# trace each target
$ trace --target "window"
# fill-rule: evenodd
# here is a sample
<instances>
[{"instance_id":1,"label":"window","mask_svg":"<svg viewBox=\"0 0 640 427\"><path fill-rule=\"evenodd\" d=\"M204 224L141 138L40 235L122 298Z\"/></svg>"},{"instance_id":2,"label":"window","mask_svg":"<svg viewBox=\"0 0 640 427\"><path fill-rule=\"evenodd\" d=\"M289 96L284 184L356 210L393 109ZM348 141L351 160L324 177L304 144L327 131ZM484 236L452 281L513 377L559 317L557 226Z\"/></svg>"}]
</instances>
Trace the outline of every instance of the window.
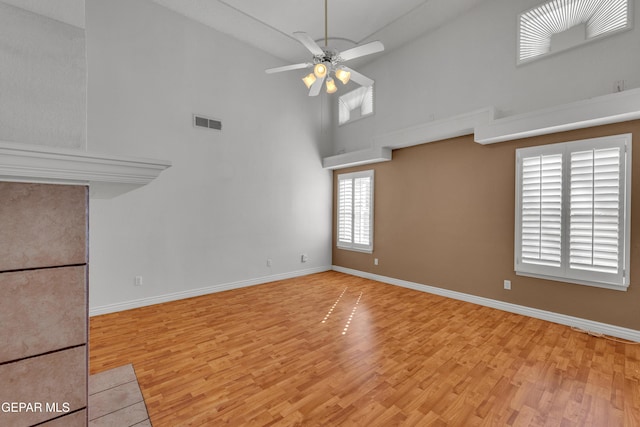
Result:
<instances>
[{"instance_id":1,"label":"window","mask_svg":"<svg viewBox=\"0 0 640 427\"><path fill-rule=\"evenodd\" d=\"M373 114L373 86L363 86L339 97L338 102L338 114L339 126L358 119Z\"/></svg>"},{"instance_id":2,"label":"window","mask_svg":"<svg viewBox=\"0 0 640 427\"><path fill-rule=\"evenodd\" d=\"M338 175L337 213L338 217L337 232L337 244L339 248L361 251L369 253L373 252L373 204L374 170L358 172Z\"/></svg>"},{"instance_id":3,"label":"window","mask_svg":"<svg viewBox=\"0 0 640 427\"><path fill-rule=\"evenodd\" d=\"M518 62L522 63L566 49L631 28L630 2L626 0L550 0L519 15L518 24Z\"/></svg>"},{"instance_id":4,"label":"window","mask_svg":"<svg viewBox=\"0 0 640 427\"><path fill-rule=\"evenodd\" d=\"M516 201L515 268L517 274L622 290L626 289L629 283L631 140L631 133L600 138L520 149L516 150Z\"/></svg>"}]
</instances>

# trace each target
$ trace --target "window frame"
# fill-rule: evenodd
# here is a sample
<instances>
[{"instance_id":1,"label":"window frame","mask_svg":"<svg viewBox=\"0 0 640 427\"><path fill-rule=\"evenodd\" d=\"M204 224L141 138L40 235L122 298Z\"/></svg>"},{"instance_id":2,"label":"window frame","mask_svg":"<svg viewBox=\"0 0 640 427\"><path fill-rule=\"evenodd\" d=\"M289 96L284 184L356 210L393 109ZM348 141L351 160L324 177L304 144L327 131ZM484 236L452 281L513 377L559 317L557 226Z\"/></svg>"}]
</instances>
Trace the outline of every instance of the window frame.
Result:
<instances>
[{"instance_id":1,"label":"window frame","mask_svg":"<svg viewBox=\"0 0 640 427\"><path fill-rule=\"evenodd\" d=\"M336 213L336 248L367 253L373 253L374 221L374 202L375 174L374 170L361 171L341 174L337 175ZM370 178L369 195L369 241L368 245L354 242L355 226L355 209L352 207L351 218L351 226L350 230L351 236L351 242L340 240L341 218L340 220L341 205L340 182L346 180L351 180L353 189L356 179L366 177ZM355 191L352 191L351 200L351 206L354 206Z\"/></svg>"},{"instance_id":2,"label":"window frame","mask_svg":"<svg viewBox=\"0 0 640 427\"><path fill-rule=\"evenodd\" d=\"M516 149L516 172L514 260L514 269L517 275L533 277L564 282L624 291L628 288L630 281L630 259L631 181L631 161L632 135L631 133ZM582 270L570 267L570 230L571 174L570 170L572 153L596 149L616 148L621 148L620 161L619 182L620 194L618 202L619 216L618 244L619 256L617 274ZM562 153L561 254L561 263L559 267L548 266L522 262L522 213L523 159L543 155L552 155Z\"/></svg>"}]
</instances>

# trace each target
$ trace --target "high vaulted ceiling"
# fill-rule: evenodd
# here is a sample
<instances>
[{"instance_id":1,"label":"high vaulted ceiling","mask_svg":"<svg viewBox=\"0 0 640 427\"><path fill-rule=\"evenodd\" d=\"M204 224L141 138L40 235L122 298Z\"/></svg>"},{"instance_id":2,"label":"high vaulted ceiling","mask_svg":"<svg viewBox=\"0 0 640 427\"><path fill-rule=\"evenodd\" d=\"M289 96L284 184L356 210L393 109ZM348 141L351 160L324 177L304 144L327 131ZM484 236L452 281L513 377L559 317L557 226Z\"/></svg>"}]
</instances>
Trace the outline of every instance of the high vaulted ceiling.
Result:
<instances>
[{"instance_id":1,"label":"high vaulted ceiling","mask_svg":"<svg viewBox=\"0 0 640 427\"><path fill-rule=\"evenodd\" d=\"M322 46L325 34L325 0L152 0L157 3L185 16L245 42L288 62L308 61L309 52L290 35L297 31L306 32ZM387 52L414 39L421 34L432 30L485 0L328 0L328 26L329 46L343 50L368 41L379 40L383 42ZM84 27L84 0L0 0L7 3L80 27Z\"/></svg>"},{"instance_id":2,"label":"high vaulted ceiling","mask_svg":"<svg viewBox=\"0 0 640 427\"><path fill-rule=\"evenodd\" d=\"M157 3L263 50L288 62L308 61L309 53L291 34L297 31L306 32L322 46L325 34L325 0L154 0ZM328 26L329 46L343 50L368 41L381 40L388 51L414 39L421 34L434 29L484 0L328 0Z\"/></svg>"}]
</instances>

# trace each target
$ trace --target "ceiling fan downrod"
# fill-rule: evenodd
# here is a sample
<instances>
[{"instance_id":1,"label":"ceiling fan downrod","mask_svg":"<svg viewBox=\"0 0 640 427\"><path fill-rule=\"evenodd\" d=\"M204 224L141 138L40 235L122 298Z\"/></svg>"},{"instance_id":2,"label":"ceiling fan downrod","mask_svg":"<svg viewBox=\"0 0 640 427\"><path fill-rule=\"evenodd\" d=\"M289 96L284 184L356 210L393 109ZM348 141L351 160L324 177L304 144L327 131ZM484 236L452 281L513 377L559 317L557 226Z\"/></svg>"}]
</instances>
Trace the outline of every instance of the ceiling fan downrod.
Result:
<instances>
[{"instance_id":1,"label":"ceiling fan downrod","mask_svg":"<svg viewBox=\"0 0 640 427\"><path fill-rule=\"evenodd\" d=\"M328 47L328 0L325 0L325 48Z\"/></svg>"}]
</instances>

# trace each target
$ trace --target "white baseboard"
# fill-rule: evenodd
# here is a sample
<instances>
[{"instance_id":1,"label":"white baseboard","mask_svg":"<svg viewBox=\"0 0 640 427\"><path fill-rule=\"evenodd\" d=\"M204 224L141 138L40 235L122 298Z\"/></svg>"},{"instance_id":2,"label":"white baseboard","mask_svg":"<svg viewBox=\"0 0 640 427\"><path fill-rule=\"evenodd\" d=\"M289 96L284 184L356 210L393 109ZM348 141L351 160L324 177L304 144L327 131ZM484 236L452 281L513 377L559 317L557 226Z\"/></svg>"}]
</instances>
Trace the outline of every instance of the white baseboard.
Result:
<instances>
[{"instance_id":1,"label":"white baseboard","mask_svg":"<svg viewBox=\"0 0 640 427\"><path fill-rule=\"evenodd\" d=\"M235 289L262 284L275 281L298 277L328 271L333 268L326 266L266 276L234 282L214 285L205 287L167 294L100 306L90 308L89 313L89 317L94 316L132 309L167 302Z\"/></svg>"},{"instance_id":2,"label":"white baseboard","mask_svg":"<svg viewBox=\"0 0 640 427\"><path fill-rule=\"evenodd\" d=\"M640 331L585 319L528 307L454 291L407 281L342 267L333 265L333 270L344 273L424 292L464 301L501 310L544 320L588 331L624 339L640 343Z\"/></svg>"}]
</instances>

